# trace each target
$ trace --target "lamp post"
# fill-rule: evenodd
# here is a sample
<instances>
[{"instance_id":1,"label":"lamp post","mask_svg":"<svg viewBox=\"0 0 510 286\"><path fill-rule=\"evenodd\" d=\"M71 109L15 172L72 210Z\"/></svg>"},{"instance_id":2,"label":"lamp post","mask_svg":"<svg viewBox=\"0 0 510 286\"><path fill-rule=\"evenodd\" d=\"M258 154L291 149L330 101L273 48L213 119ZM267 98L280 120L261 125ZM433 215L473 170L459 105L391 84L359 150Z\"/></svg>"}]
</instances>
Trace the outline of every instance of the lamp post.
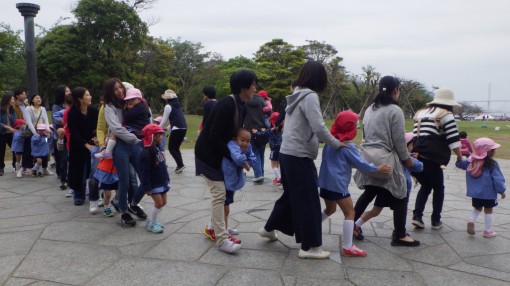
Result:
<instances>
[{"instance_id":1,"label":"lamp post","mask_svg":"<svg viewBox=\"0 0 510 286\"><path fill-rule=\"evenodd\" d=\"M34 19L40 9L40 5L29 3L17 3L16 7L24 18L24 19L26 58L27 82L27 87L29 98L37 94L38 94L37 67L36 64L35 39L34 24Z\"/></svg>"}]
</instances>

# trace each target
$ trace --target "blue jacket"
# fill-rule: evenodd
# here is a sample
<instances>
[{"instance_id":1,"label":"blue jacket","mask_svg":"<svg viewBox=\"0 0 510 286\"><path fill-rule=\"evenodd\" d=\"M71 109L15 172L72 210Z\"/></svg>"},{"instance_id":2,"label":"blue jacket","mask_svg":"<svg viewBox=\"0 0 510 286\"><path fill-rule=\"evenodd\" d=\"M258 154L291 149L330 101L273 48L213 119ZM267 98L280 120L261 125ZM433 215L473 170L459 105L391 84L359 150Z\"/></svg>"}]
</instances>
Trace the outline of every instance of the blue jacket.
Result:
<instances>
[{"instance_id":1,"label":"blue jacket","mask_svg":"<svg viewBox=\"0 0 510 286\"><path fill-rule=\"evenodd\" d=\"M19 153L23 153L24 149L24 144L25 140L21 135L21 130L16 130L13 135L13 139L11 147L11 151L14 152Z\"/></svg>"},{"instance_id":2,"label":"blue jacket","mask_svg":"<svg viewBox=\"0 0 510 286\"><path fill-rule=\"evenodd\" d=\"M45 135L33 135L31 139L31 155L34 157L43 157L48 156L49 152L48 139Z\"/></svg>"},{"instance_id":3,"label":"blue jacket","mask_svg":"<svg viewBox=\"0 0 510 286\"><path fill-rule=\"evenodd\" d=\"M7 129L4 128L5 125L9 125L10 127L14 127L14 123L17 118L16 112L12 109L9 108L7 112L4 112L0 111L0 134L2 134L6 133ZM9 124L6 123L10 122L9 123Z\"/></svg>"},{"instance_id":4,"label":"blue jacket","mask_svg":"<svg viewBox=\"0 0 510 286\"><path fill-rule=\"evenodd\" d=\"M320 168L318 186L333 192L342 193L344 194L349 193L348 188L352 175L352 169L353 167L364 173L372 173L377 171L377 166L371 163L368 163L361 155L355 144L351 142L346 143L349 148L344 148L334 149L327 145L324 147L322 155L322 162Z\"/></svg>"},{"instance_id":5,"label":"blue jacket","mask_svg":"<svg viewBox=\"0 0 510 286\"><path fill-rule=\"evenodd\" d=\"M145 147L141 155L140 167L141 173L140 180L142 188L144 192L149 193L154 189L161 187L167 188L171 180L168 173L164 152L158 148L158 161L156 165L152 164L150 154L148 149L153 147Z\"/></svg>"},{"instance_id":6,"label":"blue jacket","mask_svg":"<svg viewBox=\"0 0 510 286\"><path fill-rule=\"evenodd\" d=\"M491 200L497 199L497 193L504 193L506 189L504 177L497 163L494 168L490 169L484 169L482 175L478 177L474 177L470 175L470 173L466 172L467 196L473 198ZM470 163L466 160L456 162L456 166L466 171Z\"/></svg>"},{"instance_id":7,"label":"blue jacket","mask_svg":"<svg viewBox=\"0 0 510 286\"><path fill-rule=\"evenodd\" d=\"M253 163L257 160L252 150L251 144L248 148L244 154L239 145L234 140L230 140L227 144L232 160L225 158L222 159L222 171L224 175L224 181L226 190L232 191L236 191L240 189L244 186L246 179L243 171L246 161L251 166L253 166Z\"/></svg>"},{"instance_id":8,"label":"blue jacket","mask_svg":"<svg viewBox=\"0 0 510 286\"><path fill-rule=\"evenodd\" d=\"M407 184L407 188L408 198L412 187L412 182L411 173L419 173L423 171L423 163L415 158L413 158L414 164L415 165L411 168L407 168L404 163L402 163L406 179Z\"/></svg>"}]
</instances>

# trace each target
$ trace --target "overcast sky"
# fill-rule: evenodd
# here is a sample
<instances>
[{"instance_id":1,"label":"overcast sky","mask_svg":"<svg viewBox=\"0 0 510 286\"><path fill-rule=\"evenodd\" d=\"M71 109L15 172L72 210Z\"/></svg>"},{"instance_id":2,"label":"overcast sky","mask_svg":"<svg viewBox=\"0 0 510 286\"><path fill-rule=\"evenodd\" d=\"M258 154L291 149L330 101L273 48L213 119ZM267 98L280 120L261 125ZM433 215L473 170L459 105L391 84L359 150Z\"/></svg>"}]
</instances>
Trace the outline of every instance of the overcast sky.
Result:
<instances>
[{"instance_id":1,"label":"overcast sky","mask_svg":"<svg viewBox=\"0 0 510 286\"><path fill-rule=\"evenodd\" d=\"M371 64L383 75L390 74L422 82L430 89L435 86L452 88L458 101L488 100L490 83L491 87L491 109L510 112L510 102L502 103L495 100L510 100L509 80L510 74L510 0L488 0L484 1L464 0L447 1L443 0L420 1L416 0L325 0L321 1L287 0L272 0L244 1L218 0L171 1L160 0L151 8L140 13L143 20L154 24L149 27L151 36L169 37L203 43L206 51L218 52L227 59L239 55L252 57L261 45L278 37L295 46L306 44L305 40L323 41L336 47L348 71L354 74L361 74L361 67ZM70 12L75 0L26 0L41 5L41 9L35 20L37 24L50 28L60 16L73 16ZM23 29L23 19L16 9L14 0L0 0L0 22L5 22L15 29ZM487 102L475 103L486 110Z\"/></svg>"}]
</instances>

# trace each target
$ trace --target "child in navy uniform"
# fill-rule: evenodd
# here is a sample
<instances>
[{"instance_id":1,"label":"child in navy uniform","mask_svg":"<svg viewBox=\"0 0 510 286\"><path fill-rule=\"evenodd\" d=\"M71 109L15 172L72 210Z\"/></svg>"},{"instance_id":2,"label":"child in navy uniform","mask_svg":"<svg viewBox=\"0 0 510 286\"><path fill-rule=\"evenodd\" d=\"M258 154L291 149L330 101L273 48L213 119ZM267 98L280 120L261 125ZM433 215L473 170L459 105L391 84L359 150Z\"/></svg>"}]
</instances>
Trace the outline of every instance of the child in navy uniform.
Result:
<instances>
[{"instance_id":1,"label":"child in navy uniform","mask_svg":"<svg viewBox=\"0 0 510 286\"><path fill-rule=\"evenodd\" d=\"M14 123L14 127L16 130L13 135L13 139L11 147L11 151L12 151L15 157L15 169L17 177L22 177L23 173L23 171L21 167L21 162L22 156L24 149L24 143L25 139L22 136L22 132L25 128L26 124L25 120L21 119L16 119Z\"/></svg>"},{"instance_id":2,"label":"child in navy uniform","mask_svg":"<svg viewBox=\"0 0 510 286\"><path fill-rule=\"evenodd\" d=\"M36 162L32 170L33 175L36 175L42 177L43 173L42 163L43 159L48 157L49 153L49 149L47 133L47 125L40 123L36 127L37 134L34 134L31 139L31 155L35 158Z\"/></svg>"},{"instance_id":3,"label":"child in navy uniform","mask_svg":"<svg viewBox=\"0 0 510 286\"><path fill-rule=\"evenodd\" d=\"M281 185L281 176L279 162L279 153L282 142L282 135L283 121L279 126L275 126L276 120L280 114L278 112L274 112L270 115L269 119L271 126L269 137L270 154L269 158L271 161L271 166L273 170L275 177L272 184L277 186Z\"/></svg>"},{"instance_id":4,"label":"child in navy uniform","mask_svg":"<svg viewBox=\"0 0 510 286\"><path fill-rule=\"evenodd\" d=\"M407 198L409 198L412 186L412 180L411 173L418 173L423 171L423 163L416 159L417 154L412 153L414 139L412 131L405 134L405 138L408 150L411 154L409 154L413 157L414 165L412 168L408 168L402 163L405 174L407 186ZM354 238L358 240L364 240L364 236L362 235L362 231L361 226L365 223L372 218L376 217L380 214L384 207L380 202L376 200L372 209L372 210L363 213L361 216L355 223L353 234Z\"/></svg>"},{"instance_id":5,"label":"child in navy uniform","mask_svg":"<svg viewBox=\"0 0 510 286\"><path fill-rule=\"evenodd\" d=\"M162 233L165 227L157 220L162 207L166 205L167 201L167 193L170 188L169 184L170 180L165 159L164 150L161 150L159 146L161 145L165 131L156 124L149 124L142 128L144 149L141 156L141 161L140 165L141 173L140 182L141 180L141 186L146 194L151 196L154 202L154 207L146 223L147 230L154 233Z\"/></svg>"},{"instance_id":6,"label":"child in navy uniform","mask_svg":"<svg viewBox=\"0 0 510 286\"><path fill-rule=\"evenodd\" d=\"M367 252L358 248L352 243L355 213L349 191L348 186L352 176L352 166L363 172L370 173L380 172L378 173L388 174L392 172L392 167L387 165L376 166L363 159L355 144L350 141L356 137L358 116L356 113L349 111L342 111L337 116L334 123L331 128L332 135L348 146L345 148L333 149L326 145L323 150L318 183L320 190L320 195L324 200L326 207L322 214L322 220L325 220L336 211L337 204L344 214L345 218L343 225L342 254L346 256L366 256Z\"/></svg>"},{"instance_id":7,"label":"child in navy uniform","mask_svg":"<svg viewBox=\"0 0 510 286\"><path fill-rule=\"evenodd\" d=\"M505 192L506 188L505 184L505 180L497 162L493 158L495 151L502 145L495 143L491 138L480 138L473 142L474 148L474 153L466 160L461 160L456 162L456 166L466 171L467 196L472 198L472 203L473 209L469 217L467 225L467 233L471 235L475 235L475 223L476 219L483 209L485 214L485 229L482 235L487 238L491 238L497 236L496 232L492 230L493 216L493 207L498 206L497 198L498 192L503 200L506 197Z\"/></svg>"}]
</instances>

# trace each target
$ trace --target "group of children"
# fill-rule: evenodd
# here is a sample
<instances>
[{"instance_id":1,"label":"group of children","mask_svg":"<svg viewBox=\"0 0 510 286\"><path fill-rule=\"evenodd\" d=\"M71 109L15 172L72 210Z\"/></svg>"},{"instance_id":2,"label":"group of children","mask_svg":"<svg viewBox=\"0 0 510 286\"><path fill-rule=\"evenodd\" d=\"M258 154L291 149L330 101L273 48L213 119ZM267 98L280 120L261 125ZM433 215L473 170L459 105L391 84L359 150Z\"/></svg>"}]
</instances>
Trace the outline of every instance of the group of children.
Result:
<instances>
[{"instance_id":1,"label":"group of children","mask_svg":"<svg viewBox=\"0 0 510 286\"><path fill-rule=\"evenodd\" d=\"M15 157L15 170L17 177L22 177L23 173L21 166L21 162L24 149L24 144L25 140L30 140L31 146L31 154L35 161L34 167L32 169L32 175L42 177L43 175L43 168L42 166L43 158L47 158L49 154L49 146L51 138L50 133L46 124L37 124L36 129L37 133L28 137L22 132L26 130L26 122L22 119L17 119L14 123L14 129L16 130L13 135L13 140L11 150Z\"/></svg>"}]
</instances>

